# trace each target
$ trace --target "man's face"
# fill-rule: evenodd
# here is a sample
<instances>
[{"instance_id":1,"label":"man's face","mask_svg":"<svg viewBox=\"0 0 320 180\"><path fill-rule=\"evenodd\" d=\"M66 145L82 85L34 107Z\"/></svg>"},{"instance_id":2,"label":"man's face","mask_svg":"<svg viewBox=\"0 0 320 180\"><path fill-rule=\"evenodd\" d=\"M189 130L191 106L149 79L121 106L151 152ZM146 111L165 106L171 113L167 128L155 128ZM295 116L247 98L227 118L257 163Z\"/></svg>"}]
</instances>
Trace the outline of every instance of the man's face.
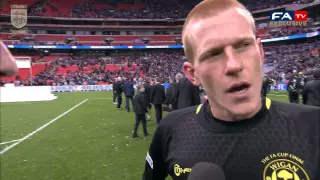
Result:
<instances>
[{"instance_id":1,"label":"man's face","mask_svg":"<svg viewBox=\"0 0 320 180\"><path fill-rule=\"evenodd\" d=\"M186 32L192 38L194 57L193 55L194 63L186 62L184 65L184 70L188 77L188 79L192 81L194 85L202 85L208 96L210 104L226 118L235 117L246 118L253 115L261 106L260 95L262 84L262 75L263 49L260 39L256 40L252 23L244 10L233 8L222 12L215 16L199 20L191 21Z\"/></svg>"},{"instance_id":2,"label":"man's face","mask_svg":"<svg viewBox=\"0 0 320 180\"><path fill-rule=\"evenodd\" d=\"M140 87L142 88L138 91L142 92L145 92L145 88L143 87Z\"/></svg>"}]
</instances>

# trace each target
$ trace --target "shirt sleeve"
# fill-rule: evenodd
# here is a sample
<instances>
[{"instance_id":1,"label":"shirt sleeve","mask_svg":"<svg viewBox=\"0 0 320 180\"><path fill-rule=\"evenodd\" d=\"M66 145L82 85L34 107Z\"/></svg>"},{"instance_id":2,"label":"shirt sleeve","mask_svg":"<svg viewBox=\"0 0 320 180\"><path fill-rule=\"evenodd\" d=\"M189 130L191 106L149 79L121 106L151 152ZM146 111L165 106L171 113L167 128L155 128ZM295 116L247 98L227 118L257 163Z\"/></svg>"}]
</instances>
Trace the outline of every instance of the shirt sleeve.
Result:
<instances>
[{"instance_id":1,"label":"shirt sleeve","mask_svg":"<svg viewBox=\"0 0 320 180\"><path fill-rule=\"evenodd\" d=\"M168 175L165 167L163 148L164 150L162 139L163 138L160 131L161 131L159 127L158 127L156 131L152 141L148 152L147 153L146 158L145 169L144 171L142 180L165 180L165 179Z\"/></svg>"}]
</instances>

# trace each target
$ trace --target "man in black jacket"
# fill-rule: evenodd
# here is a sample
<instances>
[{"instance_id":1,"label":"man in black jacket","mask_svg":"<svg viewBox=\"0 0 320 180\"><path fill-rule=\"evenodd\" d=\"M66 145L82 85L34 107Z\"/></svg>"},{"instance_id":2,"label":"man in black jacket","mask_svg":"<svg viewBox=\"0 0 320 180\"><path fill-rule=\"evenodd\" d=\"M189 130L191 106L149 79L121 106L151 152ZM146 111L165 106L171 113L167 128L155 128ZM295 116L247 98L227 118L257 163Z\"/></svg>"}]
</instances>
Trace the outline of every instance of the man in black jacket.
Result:
<instances>
[{"instance_id":1,"label":"man in black jacket","mask_svg":"<svg viewBox=\"0 0 320 180\"><path fill-rule=\"evenodd\" d=\"M130 99L132 104L133 99L134 91L134 85L132 79L130 79L124 83L123 87L123 91L125 95L126 101L126 108L129 113L130 111L130 107L129 103Z\"/></svg>"},{"instance_id":2,"label":"man in black jacket","mask_svg":"<svg viewBox=\"0 0 320 180\"><path fill-rule=\"evenodd\" d=\"M159 83L158 79L155 79L155 84L152 88L151 93L151 101L155 108L156 113L156 117L157 123L161 123L160 122L162 118L162 104L164 103L165 97L165 91L164 86Z\"/></svg>"},{"instance_id":3,"label":"man in black jacket","mask_svg":"<svg viewBox=\"0 0 320 180\"><path fill-rule=\"evenodd\" d=\"M143 132L144 130L144 135L146 136L150 135L147 130L146 123L146 118L145 113L148 112L146 105L147 107L147 105L145 101L144 89L143 85L139 85L138 84L137 89L139 93L135 95L133 102L133 106L136 116L136 120L134 128L133 138L137 137L137 130L140 123L141 122L142 122Z\"/></svg>"},{"instance_id":4,"label":"man in black jacket","mask_svg":"<svg viewBox=\"0 0 320 180\"><path fill-rule=\"evenodd\" d=\"M314 106L316 106L320 107L320 69L314 72L314 80L312 80L306 83L306 84L303 91L303 104Z\"/></svg>"},{"instance_id":5,"label":"man in black jacket","mask_svg":"<svg viewBox=\"0 0 320 180\"><path fill-rule=\"evenodd\" d=\"M123 78L119 77L116 79L119 81L115 82L114 86L117 96L118 101L117 106L117 108L120 110L121 109L122 99L123 86L122 79Z\"/></svg>"},{"instance_id":6,"label":"man in black jacket","mask_svg":"<svg viewBox=\"0 0 320 180\"><path fill-rule=\"evenodd\" d=\"M193 85L188 79L184 77L185 78L180 79L180 80L178 83L178 90L176 96L177 98L178 96L178 109L181 109L196 105L200 104L201 103L200 98L200 92L199 87Z\"/></svg>"}]
</instances>

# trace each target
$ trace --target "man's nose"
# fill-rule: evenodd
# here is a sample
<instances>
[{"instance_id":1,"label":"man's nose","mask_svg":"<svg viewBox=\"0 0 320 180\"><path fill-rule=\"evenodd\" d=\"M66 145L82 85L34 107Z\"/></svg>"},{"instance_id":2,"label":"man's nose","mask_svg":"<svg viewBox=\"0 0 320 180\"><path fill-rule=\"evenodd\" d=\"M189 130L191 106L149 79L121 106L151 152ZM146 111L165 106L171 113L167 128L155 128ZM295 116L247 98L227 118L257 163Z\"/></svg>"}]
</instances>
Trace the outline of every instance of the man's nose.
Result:
<instances>
[{"instance_id":1,"label":"man's nose","mask_svg":"<svg viewBox=\"0 0 320 180\"><path fill-rule=\"evenodd\" d=\"M18 72L18 68L16 62L14 58L11 54L10 52L4 44L0 40L0 77L5 76L11 76L17 73Z\"/></svg>"},{"instance_id":2,"label":"man's nose","mask_svg":"<svg viewBox=\"0 0 320 180\"><path fill-rule=\"evenodd\" d=\"M232 51L233 50L226 50L225 55L226 53L227 63L226 61L225 71L227 75L230 75L235 74L241 71L243 68L242 62L238 59L237 58Z\"/></svg>"}]
</instances>

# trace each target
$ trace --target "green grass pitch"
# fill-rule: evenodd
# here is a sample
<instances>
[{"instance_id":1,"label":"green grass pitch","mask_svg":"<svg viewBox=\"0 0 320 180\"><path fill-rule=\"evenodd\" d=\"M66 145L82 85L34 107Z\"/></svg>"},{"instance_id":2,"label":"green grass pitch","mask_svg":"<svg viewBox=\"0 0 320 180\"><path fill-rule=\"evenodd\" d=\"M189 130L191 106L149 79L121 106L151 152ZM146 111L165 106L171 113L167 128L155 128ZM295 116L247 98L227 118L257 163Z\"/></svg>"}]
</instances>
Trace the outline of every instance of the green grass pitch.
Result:
<instances>
[{"instance_id":1,"label":"green grass pitch","mask_svg":"<svg viewBox=\"0 0 320 180\"><path fill-rule=\"evenodd\" d=\"M116 105L112 104L112 93L108 92L77 92L75 93L57 93L58 99L53 101L41 102L33 102L1 103L0 110L0 144L0 152L16 142L5 143L7 142L25 138L22 142L14 146L0 155L1 160L0 175L0 180L140 180L144 167L146 154L152 137L143 138L141 125L139 129L140 138L131 139L134 121L134 113L116 109ZM268 96L274 100L283 101L287 102L287 97L285 93L272 93ZM153 135L156 125L156 120L148 121L148 130ZM87 98L88 100L68 113L67 111ZM55 120L37 132L37 129L51 121ZM154 112L152 109L153 119L155 119ZM62 118L56 118L63 114ZM35 133L28 137L33 132Z\"/></svg>"}]
</instances>

